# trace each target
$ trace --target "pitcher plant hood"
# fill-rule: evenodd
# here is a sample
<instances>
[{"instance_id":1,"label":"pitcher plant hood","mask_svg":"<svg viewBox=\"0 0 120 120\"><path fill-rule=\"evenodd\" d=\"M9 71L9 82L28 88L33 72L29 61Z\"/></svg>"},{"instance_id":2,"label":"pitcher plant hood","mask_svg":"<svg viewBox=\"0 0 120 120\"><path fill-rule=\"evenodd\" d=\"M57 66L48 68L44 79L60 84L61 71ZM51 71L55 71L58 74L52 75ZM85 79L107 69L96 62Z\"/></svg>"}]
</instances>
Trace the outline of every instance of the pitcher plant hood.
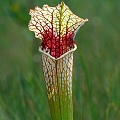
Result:
<instances>
[{"instance_id":1,"label":"pitcher plant hood","mask_svg":"<svg viewBox=\"0 0 120 120\"><path fill-rule=\"evenodd\" d=\"M55 7L49 7L48 5L44 5L42 9L37 6L36 8L35 6L35 10L30 10L31 19L28 26L29 26L29 30L33 31L35 32L35 36L36 38L40 38L42 41L41 47L39 49L40 51L54 59L59 59L63 56L67 54L68 52L73 51L76 49L76 44L74 40L76 33L81 26L86 22L89 20L87 18L83 19L73 14L71 10L70 10L68 6L67 7L63 1L62 3Z\"/></svg>"}]
</instances>

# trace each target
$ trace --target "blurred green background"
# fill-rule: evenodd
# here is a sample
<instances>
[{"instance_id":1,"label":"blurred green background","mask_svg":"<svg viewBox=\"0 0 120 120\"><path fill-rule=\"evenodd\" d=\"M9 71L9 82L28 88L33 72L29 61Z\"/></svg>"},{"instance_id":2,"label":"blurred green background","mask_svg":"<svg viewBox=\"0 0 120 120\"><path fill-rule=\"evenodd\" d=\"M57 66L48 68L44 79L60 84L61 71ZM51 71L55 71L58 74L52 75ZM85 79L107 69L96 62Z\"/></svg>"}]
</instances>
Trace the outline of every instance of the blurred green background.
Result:
<instances>
[{"instance_id":1,"label":"blurred green background","mask_svg":"<svg viewBox=\"0 0 120 120\"><path fill-rule=\"evenodd\" d=\"M78 32L75 39L78 47L74 54L74 68L73 85L74 115L74 120L120 120L120 1L116 0L89 0L65 0L65 2L75 14L83 18L88 18L89 20ZM35 38L33 32L28 31L28 24L30 19L29 12L29 8L33 9L37 6L41 7L45 4L48 4L50 6L55 6L62 1L58 0L1 0L0 3L0 120L51 120L43 76L41 54L38 50L38 48L41 44L41 40Z\"/></svg>"}]
</instances>

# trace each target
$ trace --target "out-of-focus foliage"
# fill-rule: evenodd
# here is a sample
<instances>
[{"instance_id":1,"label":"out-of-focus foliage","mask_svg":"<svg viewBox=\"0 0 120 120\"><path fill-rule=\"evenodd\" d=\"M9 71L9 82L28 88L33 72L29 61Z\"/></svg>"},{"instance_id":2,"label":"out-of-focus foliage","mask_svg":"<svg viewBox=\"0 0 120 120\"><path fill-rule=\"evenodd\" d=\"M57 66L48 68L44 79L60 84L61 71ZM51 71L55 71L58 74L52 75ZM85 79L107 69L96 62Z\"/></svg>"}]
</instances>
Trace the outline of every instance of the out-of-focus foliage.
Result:
<instances>
[{"instance_id":1,"label":"out-of-focus foliage","mask_svg":"<svg viewBox=\"0 0 120 120\"><path fill-rule=\"evenodd\" d=\"M75 39L77 44L78 48L74 55L74 78L73 82L74 90L73 94L74 104L74 120L120 120L120 23L120 1L114 0L105 0L97 1L93 0L89 1L85 0L66 0L64 1L70 8L74 13L83 18L89 17L89 22L84 25L79 31ZM38 52L38 48L41 44L41 40L35 38L33 33L28 30L28 23L30 19L29 12L29 8L34 9L35 5L36 6L42 7L45 3L51 6L55 6L61 2L60 0L33 0L5 0L0 2L0 120L46 120L51 119L48 105L46 91L44 82L43 78L42 67L41 53Z\"/></svg>"}]
</instances>

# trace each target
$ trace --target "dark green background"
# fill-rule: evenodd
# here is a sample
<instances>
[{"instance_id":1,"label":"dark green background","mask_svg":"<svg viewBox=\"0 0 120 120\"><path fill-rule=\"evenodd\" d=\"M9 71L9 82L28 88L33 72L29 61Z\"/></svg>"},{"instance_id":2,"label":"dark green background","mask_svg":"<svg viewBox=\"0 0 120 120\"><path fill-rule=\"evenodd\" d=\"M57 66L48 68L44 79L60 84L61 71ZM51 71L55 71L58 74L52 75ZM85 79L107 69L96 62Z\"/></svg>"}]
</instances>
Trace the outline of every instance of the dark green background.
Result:
<instances>
[{"instance_id":1,"label":"dark green background","mask_svg":"<svg viewBox=\"0 0 120 120\"><path fill-rule=\"evenodd\" d=\"M118 0L65 0L65 2L75 14L83 18L88 18L89 20L78 32L75 39L78 47L74 54L74 68L73 85L74 89L73 93L74 107L74 120L120 120L120 1ZM51 120L48 104L45 86L44 82L43 77L41 53L37 51L41 43L41 40L35 38L33 32L28 31L28 24L30 19L29 12L29 8L33 9L37 6L41 7L45 4L48 4L50 6L55 6L62 1L59 0L1 0L0 3L0 120Z\"/></svg>"}]
</instances>

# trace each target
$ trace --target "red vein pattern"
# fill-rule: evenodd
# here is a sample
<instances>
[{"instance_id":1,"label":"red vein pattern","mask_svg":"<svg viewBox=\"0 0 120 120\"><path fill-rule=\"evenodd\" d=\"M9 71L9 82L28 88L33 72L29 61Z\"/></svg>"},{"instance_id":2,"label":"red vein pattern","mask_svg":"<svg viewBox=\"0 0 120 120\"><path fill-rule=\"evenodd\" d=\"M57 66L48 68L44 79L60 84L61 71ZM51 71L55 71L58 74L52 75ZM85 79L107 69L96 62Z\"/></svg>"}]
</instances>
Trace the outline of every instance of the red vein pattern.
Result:
<instances>
[{"instance_id":1,"label":"red vein pattern","mask_svg":"<svg viewBox=\"0 0 120 120\"><path fill-rule=\"evenodd\" d=\"M89 20L87 19L83 19L73 14L69 7L64 4L64 2L62 2L62 3L55 7L49 7L48 5L44 5L42 9L38 7L35 7L35 10L30 10L31 19L28 25L30 30L35 32L36 37L41 39L42 43L39 49L43 54L42 53L43 67L44 77L48 96L50 109L52 117L52 120L73 120L73 114L72 93L72 80L73 60L73 51L75 51L77 47L76 46L76 42L75 44L74 38L78 29L86 22Z\"/></svg>"},{"instance_id":2,"label":"red vein pattern","mask_svg":"<svg viewBox=\"0 0 120 120\"><path fill-rule=\"evenodd\" d=\"M42 39L41 50L50 55L56 59L60 57L70 50L74 49L76 42L75 44L74 38L77 31L88 19L85 19L85 20L73 14L69 7L67 6L62 2L62 3L55 7L49 7L48 5L44 5L42 9L37 6L36 8L35 6L35 10L30 10L31 19L29 24L29 28L30 30L35 32L35 36L38 38Z\"/></svg>"}]
</instances>

